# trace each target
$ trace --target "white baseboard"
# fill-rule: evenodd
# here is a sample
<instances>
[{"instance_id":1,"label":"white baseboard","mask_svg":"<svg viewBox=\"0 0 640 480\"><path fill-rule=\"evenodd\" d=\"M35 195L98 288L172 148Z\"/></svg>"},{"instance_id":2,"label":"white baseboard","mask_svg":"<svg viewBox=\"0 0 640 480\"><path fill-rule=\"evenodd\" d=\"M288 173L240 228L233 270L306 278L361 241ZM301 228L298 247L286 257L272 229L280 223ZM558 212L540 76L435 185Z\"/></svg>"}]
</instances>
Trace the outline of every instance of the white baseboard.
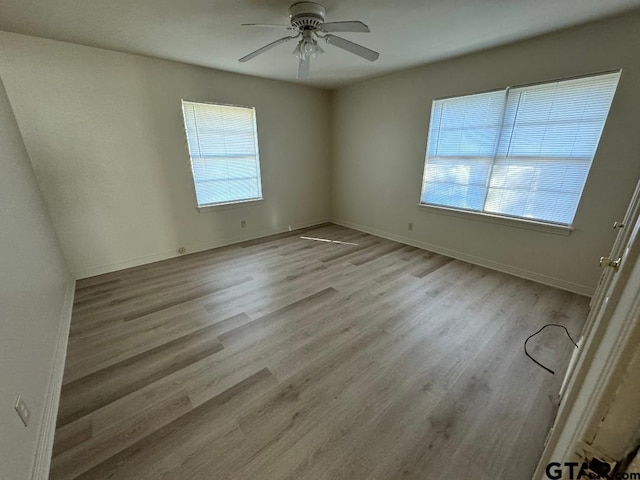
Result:
<instances>
[{"instance_id":1,"label":"white baseboard","mask_svg":"<svg viewBox=\"0 0 640 480\"><path fill-rule=\"evenodd\" d=\"M280 233L284 233L290 229L294 230L330 222L384 238L451 257L554 287L587 296L593 296L594 287L572 282L516 267L425 242L336 218L324 217L290 226L283 226L278 228L192 246L188 249L188 253L195 253ZM80 271L74 273L76 279L81 279L160 261L179 256L175 250L171 250L137 258L129 259Z\"/></svg>"},{"instance_id":2,"label":"white baseboard","mask_svg":"<svg viewBox=\"0 0 640 480\"><path fill-rule=\"evenodd\" d=\"M74 277L78 280L130 268L160 261L179 256L175 250L171 250L141 257L134 258L97 266L82 270L73 272Z\"/></svg>"},{"instance_id":3,"label":"white baseboard","mask_svg":"<svg viewBox=\"0 0 640 480\"><path fill-rule=\"evenodd\" d=\"M60 324L50 371L49 381L39 430L35 457L32 471L31 480L47 480L49 475L56 423L62 385L69 333L75 290L75 280L71 279L66 291L60 318Z\"/></svg>"},{"instance_id":4,"label":"white baseboard","mask_svg":"<svg viewBox=\"0 0 640 480\"><path fill-rule=\"evenodd\" d=\"M374 235L394 241L412 246L495 270L575 293L591 297L594 291L593 287L568 281L494 261L432 244L411 238L406 237L336 218L331 218L330 222L340 225Z\"/></svg>"},{"instance_id":5,"label":"white baseboard","mask_svg":"<svg viewBox=\"0 0 640 480\"><path fill-rule=\"evenodd\" d=\"M186 253L195 253L260 238L293 230L311 227L319 224L326 223L330 221L328 217L321 218L312 220L293 225L287 225L276 228L230 238L189 246ZM121 261L73 272L76 279L81 279L143 265L180 256L175 249L150 255Z\"/></svg>"}]
</instances>

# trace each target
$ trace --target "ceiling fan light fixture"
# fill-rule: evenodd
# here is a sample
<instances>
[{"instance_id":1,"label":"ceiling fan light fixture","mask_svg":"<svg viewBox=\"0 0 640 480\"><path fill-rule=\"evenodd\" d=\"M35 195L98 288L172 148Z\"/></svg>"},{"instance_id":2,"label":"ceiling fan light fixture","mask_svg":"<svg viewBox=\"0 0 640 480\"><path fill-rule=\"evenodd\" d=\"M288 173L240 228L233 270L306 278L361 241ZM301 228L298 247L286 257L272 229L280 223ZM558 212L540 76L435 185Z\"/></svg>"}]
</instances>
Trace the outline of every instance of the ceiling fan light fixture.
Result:
<instances>
[{"instance_id":1,"label":"ceiling fan light fixture","mask_svg":"<svg viewBox=\"0 0 640 480\"><path fill-rule=\"evenodd\" d=\"M258 24L241 24L245 26L281 28L292 30L298 34L281 38L264 46L239 59L240 62L246 62L285 42L296 40L297 44L292 53L299 61L298 78L308 78L310 60L324 53L318 42L319 37L328 43L367 60L374 61L378 59L379 53L346 39L334 35L329 32L349 32L366 33L370 31L367 25L359 21L353 21L325 22L325 8L316 2L302 1L292 4L289 9L290 25Z\"/></svg>"},{"instance_id":2,"label":"ceiling fan light fixture","mask_svg":"<svg viewBox=\"0 0 640 480\"><path fill-rule=\"evenodd\" d=\"M312 56L315 54L316 50L316 46L315 46L313 41L306 39L302 41L302 45L301 49L303 53L307 56Z\"/></svg>"}]
</instances>

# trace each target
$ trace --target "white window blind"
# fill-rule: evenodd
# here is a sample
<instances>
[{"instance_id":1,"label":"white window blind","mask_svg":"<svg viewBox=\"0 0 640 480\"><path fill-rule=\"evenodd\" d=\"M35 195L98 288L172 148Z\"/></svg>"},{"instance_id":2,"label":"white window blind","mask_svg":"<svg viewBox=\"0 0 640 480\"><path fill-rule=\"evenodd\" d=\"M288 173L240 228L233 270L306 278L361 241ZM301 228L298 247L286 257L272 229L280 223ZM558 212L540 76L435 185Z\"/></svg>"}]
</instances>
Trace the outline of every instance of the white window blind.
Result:
<instances>
[{"instance_id":1,"label":"white window blind","mask_svg":"<svg viewBox=\"0 0 640 480\"><path fill-rule=\"evenodd\" d=\"M255 109L251 108L183 101L182 106L197 200L198 207L260 199L262 195L255 115Z\"/></svg>"},{"instance_id":2,"label":"white window blind","mask_svg":"<svg viewBox=\"0 0 640 480\"><path fill-rule=\"evenodd\" d=\"M466 96L433 101L421 199L421 203L565 225L572 223L621 73L616 72Z\"/></svg>"}]
</instances>

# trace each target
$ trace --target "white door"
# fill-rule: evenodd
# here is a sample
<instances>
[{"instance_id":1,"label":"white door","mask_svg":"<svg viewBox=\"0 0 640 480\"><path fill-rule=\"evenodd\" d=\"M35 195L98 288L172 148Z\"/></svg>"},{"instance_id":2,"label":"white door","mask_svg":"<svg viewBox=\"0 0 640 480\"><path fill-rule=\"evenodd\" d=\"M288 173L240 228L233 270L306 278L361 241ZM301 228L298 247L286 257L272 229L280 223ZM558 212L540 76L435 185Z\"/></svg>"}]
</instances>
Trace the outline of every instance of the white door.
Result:
<instances>
[{"instance_id":1,"label":"white door","mask_svg":"<svg viewBox=\"0 0 640 480\"><path fill-rule=\"evenodd\" d=\"M637 232L638 220L640 216L640 181L636 187L631 202L623 219L613 222L612 228L618 231L616 239L610 253L600 258L600 264L603 270L590 304L590 310L589 314L577 343L580 348L575 350L568 367L559 393L559 403L562 403L568 385L573 375L580 356L585 350L585 340L591 336L595 326L603 321L604 312L603 307L616 301L620 292L620 288L614 289L614 283L621 285L625 283L629 274L630 268L621 269L623 262L629 263L630 244Z\"/></svg>"},{"instance_id":2,"label":"white door","mask_svg":"<svg viewBox=\"0 0 640 480\"><path fill-rule=\"evenodd\" d=\"M546 478L544 470L550 461L559 461L570 458L574 460L580 457L579 452L581 446L592 444L598 429L616 392L615 382L620 380L619 371L637 346L637 338L640 327L640 182L635 191L624 219L614 226L619 232L610 254L602 259L603 274L591 302L591 308L576 350L566 374L561 390L560 407L535 474L534 479Z\"/></svg>"}]
</instances>

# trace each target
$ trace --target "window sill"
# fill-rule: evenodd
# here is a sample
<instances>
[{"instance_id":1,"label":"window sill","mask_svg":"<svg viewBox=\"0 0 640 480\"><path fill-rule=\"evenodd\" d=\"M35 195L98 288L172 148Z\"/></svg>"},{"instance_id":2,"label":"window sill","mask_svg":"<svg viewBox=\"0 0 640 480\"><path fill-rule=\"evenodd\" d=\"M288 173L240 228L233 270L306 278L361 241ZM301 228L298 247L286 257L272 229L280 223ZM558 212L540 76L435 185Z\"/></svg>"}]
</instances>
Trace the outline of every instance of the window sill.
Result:
<instances>
[{"instance_id":1,"label":"window sill","mask_svg":"<svg viewBox=\"0 0 640 480\"><path fill-rule=\"evenodd\" d=\"M512 227L525 229L566 236L570 235L574 227L516 218L506 217L485 213L462 210L453 208L430 205L420 204L417 207L421 210L433 213L441 214L478 221L493 223Z\"/></svg>"},{"instance_id":2,"label":"window sill","mask_svg":"<svg viewBox=\"0 0 640 480\"><path fill-rule=\"evenodd\" d=\"M244 200L232 202L216 204L201 206L196 207L199 213L224 210L245 207L255 206L263 202L265 200L262 198L256 199Z\"/></svg>"}]
</instances>

